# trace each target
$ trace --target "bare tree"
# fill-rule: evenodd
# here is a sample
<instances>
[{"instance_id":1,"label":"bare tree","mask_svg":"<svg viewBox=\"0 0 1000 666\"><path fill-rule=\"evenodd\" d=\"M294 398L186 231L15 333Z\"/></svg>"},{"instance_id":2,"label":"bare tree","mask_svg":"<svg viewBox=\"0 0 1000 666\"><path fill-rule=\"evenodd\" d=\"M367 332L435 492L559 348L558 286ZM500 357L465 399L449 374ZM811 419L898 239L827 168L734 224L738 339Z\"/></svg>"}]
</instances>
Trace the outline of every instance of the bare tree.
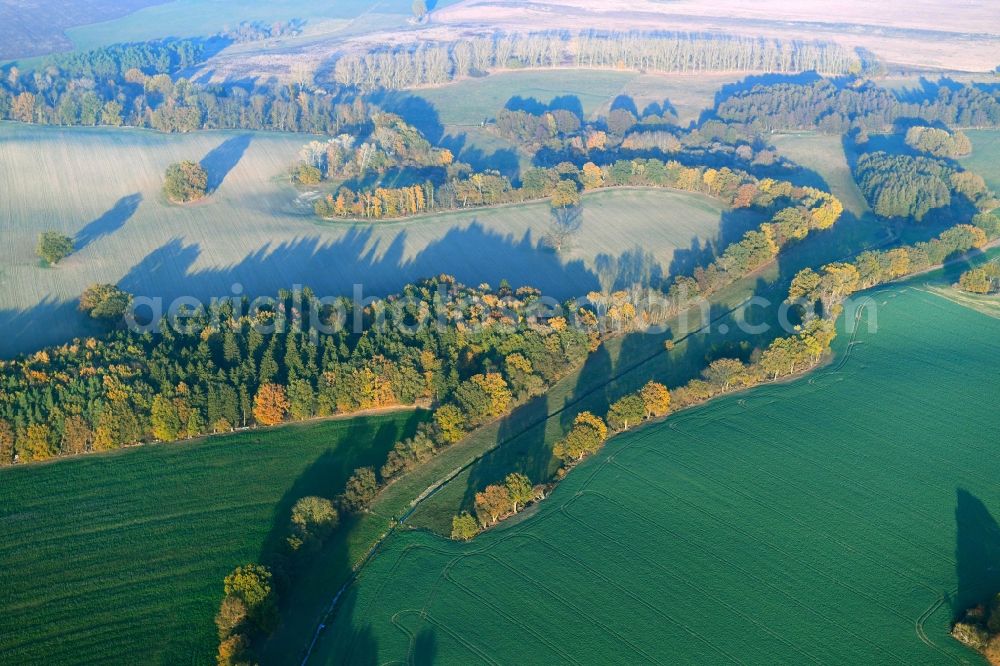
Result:
<instances>
[{"instance_id":1,"label":"bare tree","mask_svg":"<svg viewBox=\"0 0 1000 666\"><path fill-rule=\"evenodd\" d=\"M542 244L558 253L569 249L573 240L582 228L582 206L559 207L551 210L550 224L548 230L542 239Z\"/></svg>"}]
</instances>

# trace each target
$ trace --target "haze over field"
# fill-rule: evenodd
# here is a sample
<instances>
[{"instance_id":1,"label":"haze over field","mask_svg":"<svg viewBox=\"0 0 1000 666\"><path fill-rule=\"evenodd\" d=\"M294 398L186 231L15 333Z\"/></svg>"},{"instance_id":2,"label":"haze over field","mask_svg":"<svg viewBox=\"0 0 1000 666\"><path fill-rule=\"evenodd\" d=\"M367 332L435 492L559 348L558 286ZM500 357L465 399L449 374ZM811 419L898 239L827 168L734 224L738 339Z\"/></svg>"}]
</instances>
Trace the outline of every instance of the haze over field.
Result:
<instances>
[{"instance_id":1,"label":"haze over field","mask_svg":"<svg viewBox=\"0 0 1000 666\"><path fill-rule=\"evenodd\" d=\"M686 0L0 0L0 533L0 664L300 665L351 664L665 663L1000 664L1000 513L997 336L1000 332L1000 19L993 1Z\"/></svg>"}]
</instances>

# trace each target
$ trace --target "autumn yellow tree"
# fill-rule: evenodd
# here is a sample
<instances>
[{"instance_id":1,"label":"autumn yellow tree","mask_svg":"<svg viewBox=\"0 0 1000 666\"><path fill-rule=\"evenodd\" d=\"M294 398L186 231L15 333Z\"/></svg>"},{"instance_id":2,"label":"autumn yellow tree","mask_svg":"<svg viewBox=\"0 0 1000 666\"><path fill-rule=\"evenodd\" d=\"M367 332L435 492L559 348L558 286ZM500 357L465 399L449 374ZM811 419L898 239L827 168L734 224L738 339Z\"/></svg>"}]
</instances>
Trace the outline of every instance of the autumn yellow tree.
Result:
<instances>
[{"instance_id":1,"label":"autumn yellow tree","mask_svg":"<svg viewBox=\"0 0 1000 666\"><path fill-rule=\"evenodd\" d=\"M525 474L515 472L508 475L505 479L504 484L507 489L511 503L513 512L517 512L520 506L522 507L534 498L534 490L530 480Z\"/></svg>"},{"instance_id":2,"label":"autumn yellow tree","mask_svg":"<svg viewBox=\"0 0 1000 666\"><path fill-rule=\"evenodd\" d=\"M503 485L488 485L485 489L475 495L475 508L477 517L484 526L494 524L503 516L512 510L513 503L508 489Z\"/></svg>"},{"instance_id":3,"label":"autumn yellow tree","mask_svg":"<svg viewBox=\"0 0 1000 666\"><path fill-rule=\"evenodd\" d=\"M32 424L27 427L25 434L18 446L18 452L23 462L37 461L49 459L57 454L54 434L51 427L46 424Z\"/></svg>"},{"instance_id":4,"label":"autumn yellow tree","mask_svg":"<svg viewBox=\"0 0 1000 666\"><path fill-rule=\"evenodd\" d=\"M278 424L284 420L290 406L283 386L267 382L260 387L254 399L253 411L254 417L258 423L267 426Z\"/></svg>"},{"instance_id":5,"label":"autumn yellow tree","mask_svg":"<svg viewBox=\"0 0 1000 666\"><path fill-rule=\"evenodd\" d=\"M453 517L452 526L451 538L456 540L467 541L473 538L479 531L479 526L475 518L467 512L463 512Z\"/></svg>"},{"instance_id":6,"label":"autumn yellow tree","mask_svg":"<svg viewBox=\"0 0 1000 666\"><path fill-rule=\"evenodd\" d=\"M647 418L659 417L668 413L670 409L671 397L667 388L662 384L656 382L650 381L639 392L644 404Z\"/></svg>"},{"instance_id":7,"label":"autumn yellow tree","mask_svg":"<svg viewBox=\"0 0 1000 666\"><path fill-rule=\"evenodd\" d=\"M583 165L582 172L582 180L585 189L593 189L602 187L604 183L603 172L594 162L588 162Z\"/></svg>"},{"instance_id":8,"label":"autumn yellow tree","mask_svg":"<svg viewBox=\"0 0 1000 666\"><path fill-rule=\"evenodd\" d=\"M434 414L434 419L441 434L443 440L448 443L452 443L458 441L464 433L466 420L461 410L453 405L442 405Z\"/></svg>"},{"instance_id":9,"label":"autumn yellow tree","mask_svg":"<svg viewBox=\"0 0 1000 666\"><path fill-rule=\"evenodd\" d=\"M607 426L604 421L590 412L586 411L578 414L574 421L573 427L564 439L556 443L553 450L555 456L567 462L578 461L587 455L595 452L600 449L607 437Z\"/></svg>"}]
</instances>

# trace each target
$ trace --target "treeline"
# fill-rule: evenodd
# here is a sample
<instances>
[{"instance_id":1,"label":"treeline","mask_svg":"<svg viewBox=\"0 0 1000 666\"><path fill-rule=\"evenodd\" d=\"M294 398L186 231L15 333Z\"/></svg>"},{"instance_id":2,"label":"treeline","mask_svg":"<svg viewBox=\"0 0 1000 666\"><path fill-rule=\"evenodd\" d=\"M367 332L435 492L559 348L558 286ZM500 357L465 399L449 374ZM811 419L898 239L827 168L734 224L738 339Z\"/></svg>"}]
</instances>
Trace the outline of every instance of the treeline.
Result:
<instances>
[{"instance_id":1,"label":"treeline","mask_svg":"<svg viewBox=\"0 0 1000 666\"><path fill-rule=\"evenodd\" d=\"M223 580L224 595L215 619L219 640L217 666L228 666L258 662L251 647L255 640L272 632L278 621L278 598L290 585L303 562L317 553L340 526L342 515L365 512L379 490L374 471L369 467L355 469L341 493L335 497L303 496L296 500L289 513L283 548L271 553L267 564L251 563L238 567Z\"/></svg>"},{"instance_id":2,"label":"treeline","mask_svg":"<svg viewBox=\"0 0 1000 666\"><path fill-rule=\"evenodd\" d=\"M245 301L229 301L187 313L180 331L164 322L158 335L116 331L103 340L91 338L0 363L0 465L112 449L150 441L170 441L255 425L265 425L393 405L411 405L422 401L450 406L439 419L450 438L505 409L505 397L543 390L563 369L583 359L592 344L596 328L565 327L565 319L535 320L530 314L539 307L540 292L529 288L491 292L464 287L445 276L406 287L402 295L356 308L346 298L335 306L318 306L309 290L282 293L273 306L249 313ZM364 326L364 331L320 333L302 322L328 323L339 314ZM427 325L410 334L407 328L425 319L442 325Z\"/></svg>"},{"instance_id":3,"label":"treeline","mask_svg":"<svg viewBox=\"0 0 1000 666\"><path fill-rule=\"evenodd\" d=\"M737 358L719 358L711 362L702 373L702 377L694 379L672 391L660 383L650 381L643 388L612 403L603 419L588 411L581 412L575 418L569 433L553 445L553 455L562 462L555 479L562 479L569 471L587 457L601 451L610 434L620 433L649 419L663 417L673 411L694 406L720 395L749 388L806 370L819 364L836 335L833 319L810 318L791 336L774 339L766 349L754 351L749 363ZM529 479L520 473L511 473L502 484L491 484L474 496L474 516L467 511L453 517L451 537L458 540L469 540L483 530L512 515L532 502L543 498L552 486L532 486Z\"/></svg>"},{"instance_id":4,"label":"treeline","mask_svg":"<svg viewBox=\"0 0 1000 666\"><path fill-rule=\"evenodd\" d=\"M836 44L735 37L723 35L646 32L587 32L575 34L560 31L523 34L498 34L448 43L411 45L342 55L334 65L333 80L339 84L367 91L379 89L401 89L430 84L441 84L459 78L484 75L494 69L572 67L627 69L662 72L728 71L737 72L788 72L815 71L838 75L859 74L866 66L856 54Z\"/></svg>"},{"instance_id":5,"label":"treeline","mask_svg":"<svg viewBox=\"0 0 1000 666\"><path fill-rule=\"evenodd\" d=\"M390 218L424 211L458 209L529 201L552 198L555 208L579 203L579 193L603 188L632 186L661 187L701 193L718 198L730 206L769 209L782 199L809 200L807 206L819 205L821 199L826 202L830 196L810 188L797 188L771 180L760 180L746 172L728 168L690 167L673 160L649 159L619 159L601 166L589 161L578 167L567 161L552 167L535 167L523 172L521 187L515 187L507 177L495 172L472 173L467 165L455 163L444 172L450 179L439 185L430 181L399 188L378 187L368 191L354 191L344 186L313 204L317 215L328 218L336 217L374 219Z\"/></svg>"},{"instance_id":6,"label":"treeline","mask_svg":"<svg viewBox=\"0 0 1000 666\"><path fill-rule=\"evenodd\" d=\"M995 127L1000 125L1000 91L987 91L972 85L964 85L958 88L939 86L936 97L919 102L904 102L892 91L869 82L856 87L840 87L826 79L810 84L782 83L756 86L750 90L732 95L717 104L716 115L723 121L744 125L750 130L760 133L796 129L815 129L825 132L839 134L855 129L873 132L889 132L899 120L916 118L928 123L939 123L954 127Z\"/></svg>"},{"instance_id":7,"label":"treeline","mask_svg":"<svg viewBox=\"0 0 1000 666\"><path fill-rule=\"evenodd\" d=\"M1000 239L1000 218L990 213L981 213L974 217L971 224L958 224L944 231L932 240L886 250L862 252L852 262L837 262L823 266L818 272L808 267L799 272L791 283L789 297L791 301L804 303L808 306L819 303L825 316L836 316L838 303L851 294L937 266L951 258L985 246L988 242Z\"/></svg>"},{"instance_id":8,"label":"treeline","mask_svg":"<svg viewBox=\"0 0 1000 666\"><path fill-rule=\"evenodd\" d=\"M649 419L664 416L670 411L671 395L664 385L650 381L641 390L612 404L606 417L602 419L588 411L581 412L574 419L572 427L565 437L554 444L553 455L562 461L558 474L559 479L586 457L599 451L607 440L609 431L620 432ZM453 517L452 539L469 540L481 531L512 515L545 496L547 488L543 485L533 486L527 476L516 472L508 475L502 484L491 484L475 494L474 501L475 519L468 511Z\"/></svg>"},{"instance_id":9,"label":"treeline","mask_svg":"<svg viewBox=\"0 0 1000 666\"><path fill-rule=\"evenodd\" d=\"M202 52L200 42L183 40L159 43L116 45L82 53L55 57L45 66L23 74L15 65L0 69L0 119L40 124L130 126L173 132L183 132L201 129L239 129L272 130L336 134L346 129L367 126L371 111L361 100L339 103L333 95L299 85L260 84L201 85L175 75L198 62Z\"/></svg>"},{"instance_id":10,"label":"treeline","mask_svg":"<svg viewBox=\"0 0 1000 666\"><path fill-rule=\"evenodd\" d=\"M219 33L219 36L237 43L245 43L287 36L296 36L301 34L306 23L304 19L293 18L286 21L278 21L271 23L260 21L242 21L233 28L228 28Z\"/></svg>"},{"instance_id":11,"label":"treeline","mask_svg":"<svg viewBox=\"0 0 1000 666\"><path fill-rule=\"evenodd\" d=\"M954 194L962 196L979 210L991 210L1000 204L981 177L971 172L960 170L941 160L930 157L893 154L880 151L862 154L858 159L855 168L855 179L875 213L883 217L911 218L919 222L931 211L951 206Z\"/></svg>"}]
</instances>

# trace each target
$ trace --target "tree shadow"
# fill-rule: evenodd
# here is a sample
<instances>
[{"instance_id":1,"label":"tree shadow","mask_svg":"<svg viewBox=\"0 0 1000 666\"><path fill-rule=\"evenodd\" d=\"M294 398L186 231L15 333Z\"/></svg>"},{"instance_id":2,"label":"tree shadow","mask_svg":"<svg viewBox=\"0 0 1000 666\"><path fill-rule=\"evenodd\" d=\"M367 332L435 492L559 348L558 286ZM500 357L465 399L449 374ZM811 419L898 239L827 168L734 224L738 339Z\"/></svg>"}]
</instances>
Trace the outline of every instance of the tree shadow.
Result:
<instances>
[{"instance_id":1,"label":"tree shadow","mask_svg":"<svg viewBox=\"0 0 1000 666\"><path fill-rule=\"evenodd\" d=\"M616 97L612 102L608 111L623 110L627 111L637 118L639 118L640 114L636 104L632 97L628 95L622 94Z\"/></svg>"},{"instance_id":2,"label":"tree shadow","mask_svg":"<svg viewBox=\"0 0 1000 666\"><path fill-rule=\"evenodd\" d=\"M351 535L357 530L361 519L355 515L343 515L339 526L318 549L294 554L286 546L291 510L296 501L305 496L318 496L332 499L342 491L354 469L367 466L379 467L396 442L414 434L418 424L427 419L426 412L415 412L402 421L385 422L379 417L358 417L348 420L348 434L338 436L339 446L327 450L313 461L284 494L274 509L271 528L261 547L258 561L272 568L278 589L281 623L270 637L258 643L263 663L298 663L304 655L288 651L308 647L316 622L321 619L333 596L352 577ZM359 640L362 659L359 663L374 663L363 655L375 656L374 640L369 631L368 640Z\"/></svg>"},{"instance_id":3,"label":"tree shadow","mask_svg":"<svg viewBox=\"0 0 1000 666\"><path fill-rule=\"evenodd\" d=\"M191 296L202 299L230 294L234 284L240 284L243 294L266 295L295 284L309 285L320 295L350 295L356 284L362 285L365 296L384 296L395 292L406 283L441 273L444 268L461 282L474 285L486 282L494 285L506 278L515 288L528 284L523 267L532 266L531 285L560 300L597 286L596 278L580 259L567 262L539 245L529 230L520 237L495 232L474 221L467 226L453 228L415 254L407 255L407 231L374 240L372 226L357 226L333 242L311 237L259 248L237 263L223 268L194 269L202 250L198 244L186 245L177 237L144 257L119 282L119 286L136 295L158 297L168 301L179 296Z\"/></svg>"},{"instance_id":4,"label":"tree shadow","mask_svg":"<svg viewBox=\"0 0 1000 666\"><path fill-rule=\"evenodd\" d=\"M564 95L554 97L548 104L533 97L514 96L508 99L503 108L509 111L523 111L535 115L541 115L547 112L559 110L567 111L575 115L582 120L584 116L582 101L575 95Z\"/></svg>"},{"instance_id":5,"label":"tree shadow","mask_svg":"<svg viewBox=\"0 0 1000 666\"><path fill-rule=\"evenodd\" d=\"M418 95L393 91L377 92L366 97L366 101L379 107L388 112L398 115L407 123L415 127L434 145L439 145L444 137L445 130L436 107L426 99Z\"/></svg>"},{"instance_id":6,"label":"tree shadow","mask_svg":"<svg viewBox=\"0 0 1000 666\"><path fill-rule=\"evenodd\" d=\"M520 162L517 151L512 148L495 150L489 153L479 147L469 143L467 132L456 135L445 135L441 140L439 145L451 151L458 161L469 164L474 171L496 171L510 179L515 186L519 184L520 172Z\"/></svg>"},{"instance_id":7,"label":"tree shadow","mask_svg":"<svg viewBox=\"0 0 1000 666\"><path fill-rule=\"evenodd\" d=\"M437 656L437 640L436 633L432 627L424 627L416 636L412 642L410 661L413 666L432 666Z\"/></svg>"},{"instance_id":8,"label":"tree shadow","mask_svg":"<svg viewBox=\"0 0 1000 666\"><path fill-rule=\"evenodd\" d=\"M201 160L200 164L208 174L207 190L210 193L216 191L229 173L239 162L252 140L252 135L248 133L231 137L222 142L219 146L213 149Z\"/></svg>"},{"instance_id":9,"label":"tree shadow","mask_svg":"<svg viewBox=\"0 0 1000 666\"><path fill-rule=\"evenodd\" d=\"M678 112L675 105L668 99L665 99L661 102L650 102L643 108L640 119L652 117L659 118L669 117L668 121L670 125L676 125L678 121Z\"/></svg>"},{"instance_id":10,"label":"tree shadow","mask_svg":"<svg viewBox=\"0 0 1000 666\"><path fill-rule=\"evenodd\" d=\"M137 210L142 200L141 192L120 198L113 207L94 220L83 227L74 238L75 251L79 252L91 244L104 237L112 234L121 229Z\"/></svg>"},{"instance_id":11,"label":"tree shadow","mask_svg":"<svg viewBox=\"0 0 1000 666\"><path fill-rule=\"evenodd\" d=\"M706 239L692 237L688 247L675 249L666 275L690 275L698 266L705 266L715 259L731 244L741 239L747 232L756 228L764 221L766 216L763 212L752 209L729 209L722 212L719 229L715 237Z\"/></svg>"},{"instance_id":12,"label":"tree shadow","mask_svg":"<svg viewBox=\"0 0 1000 666\"><path fill-rule=\"evenodd\" d=\"M546 425L549 415L549 400L547 394L530 399L502 420L496 436L495 448L481 456L471 467L462 501L462 509L473 511L475 494L481 491L488 485L502 482L507 475L514 472L525 474L535 484L545 482L550 475L551 448L545 443Z\"/></svg>"},{"instance_id":13,"label":"tree shadow","mask_svg":"<svg viewBox=\"0 0 1000 666\"><path fill-rule=\"evenodd\" d=\"M956 523L956 576L958 583L957 592L951 600L953 613L957 617L971 607L984 602L1000 591L1000 527L982 502L967 490L958 487L956 491L955 519Z\"/></svg>"},{"instance_id":14,"label":"tree shadow","mask_svg":"<svg viewBox=\"0 0 1000 666\"><path fill-rule=\"evenodd\" d=\"M333 659L326 661L340 665L363 666L377 666L381 663L379 659L379 646L370 622L357 627L354 624L354 617L357 610L357 586L353 583L344 593L332 615L325 619L326 625L319 635L316 645L311 657L318 655L328 657L327 645L335 644L338 651ZM300 664L302 657L291 659L292 655L275 655L276 658L284 658L271 663Z\"/></svg>"}]
</instances>

